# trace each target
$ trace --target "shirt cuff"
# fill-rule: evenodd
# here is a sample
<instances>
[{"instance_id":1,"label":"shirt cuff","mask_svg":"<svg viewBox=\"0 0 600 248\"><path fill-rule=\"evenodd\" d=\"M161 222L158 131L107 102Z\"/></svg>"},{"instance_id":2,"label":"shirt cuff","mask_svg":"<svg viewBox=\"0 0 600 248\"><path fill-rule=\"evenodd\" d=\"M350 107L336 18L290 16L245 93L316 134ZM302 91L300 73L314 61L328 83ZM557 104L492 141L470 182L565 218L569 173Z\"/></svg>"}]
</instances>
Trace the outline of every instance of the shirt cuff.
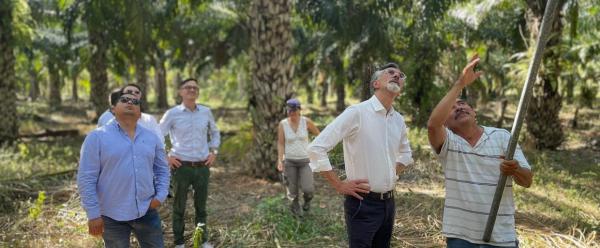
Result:
<instances>
[{"instance_id":1,"label":"shirt cuff","mask_svg":"<svg viewBox=\"0 0 600 248\"><path fill-rule=\"evenodd\" d=\"M102 217L101 216L100 211L99 209L89 209L91 210L86 210L88 220L92 220L98 218Z\"/></svg>"},{"instance_id":2,"label":"shirt cuff","mask_svg":"<svg viewBox=\"0 0 600 248\"><path fill-rule=\"evenodd\" d=\"M412 155L398 155L396 159L396 163L400 163L406 166L408 166L414 163L414 161L411 156Z\"/></svg>"},{"instance_id":3,"label":"shirt cuff","mask_svg":"<svg viewBox=\"0 0 600 248\"><path fill-rule=\"evenodd\" d=\"M311 161L309 164L313 172L329 171L332 170L332 167L328 158L324 158L326 159L315 160L317 161Z\"/></svg>"}]
</instances>

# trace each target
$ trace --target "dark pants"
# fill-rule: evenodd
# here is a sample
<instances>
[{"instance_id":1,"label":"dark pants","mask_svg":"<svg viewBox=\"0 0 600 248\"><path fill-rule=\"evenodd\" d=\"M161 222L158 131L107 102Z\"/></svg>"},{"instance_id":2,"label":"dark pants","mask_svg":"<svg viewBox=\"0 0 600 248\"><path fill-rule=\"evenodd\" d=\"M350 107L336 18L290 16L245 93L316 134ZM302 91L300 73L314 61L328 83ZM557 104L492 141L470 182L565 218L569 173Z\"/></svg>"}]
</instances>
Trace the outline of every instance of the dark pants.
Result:
<instances>
[{"instance_id":1,"label":"dark pants","mask_svg":"<svg viewBox=\"0 0 600 248\"><path fill-rule=\"evenodd\" d=\"M108 217L102 216L104 223L104 231L102 235L106 248L125 248L130 246L130 236L132 231L133 231L139 243L142 248L151 247L164 247L163 235L162 230L160 217L158 211L155 209L149 209L145 215L137 219L126 221L118 221Z\"/></svg>"},{"instance_id":2,"label":"dark pants","mask_svg":"<svg viewBox=\"0 0 600 248\"><path fill-rule=\"evenodd\" d=\"M175 193L173 205L173 216L172 214L173 223L174 243L177 245L185 243L184 236L185 223L184 222L184 217L189 186L191 185L194 191L195 223L204 223L203 230L203 242L208 241L208 231L206 223L207 215L206 206L208 191L208 182L210 174L209 168L205 166L196 167L186 166L181 166L174 171L172 176Z\"/></svg>"},{"instance_id":3,"label":"dark pants","mask_svg":"<svg viewBox=\"0 0 600 248\"><path fill-rule=\"evenodd\" d=\"M456 238L448 238L446 239L447 247L450 248L511 248L511 247L505 247L497 246L486 244L476 244L462 239ZM519 248L519 244L518 239L512 247L513 248Z\"/></svg>"},{"instance_id":4,"label":"dark pants","mask_svg":"<svg viewBox=\"0 0 600 248\"><path fill-rule=\"evenodd\" d=\"M390 247L390 242L393 228L395 213L395 205L394 198L383 200L377 200L365 197L362 201L352 196L346 196L344 204L345 215L349 245L350 248L375 247Z\"/></svg>"}]
</instances>

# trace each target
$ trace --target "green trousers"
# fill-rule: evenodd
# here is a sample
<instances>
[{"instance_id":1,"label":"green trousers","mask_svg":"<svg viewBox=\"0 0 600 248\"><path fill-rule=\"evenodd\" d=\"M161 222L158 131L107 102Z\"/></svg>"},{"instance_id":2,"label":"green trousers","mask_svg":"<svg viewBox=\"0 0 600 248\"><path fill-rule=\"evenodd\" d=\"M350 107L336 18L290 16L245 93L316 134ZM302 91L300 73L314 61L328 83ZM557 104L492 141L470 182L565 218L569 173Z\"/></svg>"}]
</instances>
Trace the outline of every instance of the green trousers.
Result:
<instances>
[{"instance_id":1,"label":"green trousers","mask_svg":"<svg viewBox=\"0 0 600 248\"><path fill-rule=\"evenodd\" d=\"M172 218L173 224L174 241L175 245L184 244L184 232L185 228L184 217L189 186L193 186L194 194L195 220L195 224L200 223L204 223L203 242L208 241L208 231L206 223L207 216L206 207L208 192L208 182L210 174L209 168L205 166L197 167L181 166L174 171L172 177L175 194L174 198ZM193 225L192 229L196 227Z\"/></svg>"}]
</instances>

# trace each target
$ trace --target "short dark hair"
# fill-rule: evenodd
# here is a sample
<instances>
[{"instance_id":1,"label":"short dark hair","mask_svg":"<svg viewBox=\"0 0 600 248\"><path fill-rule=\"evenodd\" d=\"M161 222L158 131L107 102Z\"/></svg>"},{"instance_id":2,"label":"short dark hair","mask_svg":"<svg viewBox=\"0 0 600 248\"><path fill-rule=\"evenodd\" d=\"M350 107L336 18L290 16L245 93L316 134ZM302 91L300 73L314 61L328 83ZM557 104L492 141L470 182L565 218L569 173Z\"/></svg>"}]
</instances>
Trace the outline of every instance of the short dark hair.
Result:
<instances>
[{"instance_id":1,"label":"short dark hair","mask_svg":"<svg viewBox=\"0 0 600 248\"><path fill-rule=\"evenodd\" d=\"M129 86L137 88L140 92L143 92L142 88L138 84L132 83L130 83L126 85L121 88L121 92L124 93L123 91L126 89L124 88L131 87Z\"/></svg>"},{"instance_id":2,"label":"short dark hair","mask_svg":"<svg viewBox=\"0 0 600 248\"><path fill-rule=\"evenodd\" d=\"M117 103L122 94L122 88L117 88L112 91L110 95L110 105L112 106L116 106Z\"/></svg>"},{"instance_id":3,"label":"short dark hair","mask_svg":"<svg viewBox=\"0 0 600 248\"><path fill-rule=\"evenodd\" d=\"M194 78L188 78L182 81L178 84L178 88L180 88L185 84L188 82L193 81L197 83L198 81Z\"/></svg>"}]
</instances>

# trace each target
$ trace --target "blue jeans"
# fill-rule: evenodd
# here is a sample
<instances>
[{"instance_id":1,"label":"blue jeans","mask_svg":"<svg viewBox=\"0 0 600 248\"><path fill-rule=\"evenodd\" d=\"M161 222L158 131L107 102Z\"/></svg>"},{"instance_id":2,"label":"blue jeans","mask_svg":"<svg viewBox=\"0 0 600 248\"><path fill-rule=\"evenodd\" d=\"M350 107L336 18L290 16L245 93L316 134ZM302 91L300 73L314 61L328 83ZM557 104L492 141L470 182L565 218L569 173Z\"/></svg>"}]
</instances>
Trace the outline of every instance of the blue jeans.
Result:
<instances>
[{"instance_id":1,"label":"blue jeans","mask_svg":"<svg viewBox=\"0 0 600 248\"><path fill-rule=\"evenodd\" d=\"M447 238L446 242L448 248L512 248L510 247L504 247L485 244L475 244L465 240L457 238ZM514 248L519 248L519 243L517 239L515 242L515 246L511 246Z\"/></svg>"},{"instance_id":2,"label":"blue jeans","mask_svg":"<svg viewBox=\"0 0 600 248\"><path fill-rule=\"evenodd\" d=\"M375 247L390 247L390 242L392 234L395 214L395 205L394 198L383 200L376 200L365 197L362 201L352 196L346 196L344 204L345 216L350 248Z\"/></svg>"},{"instance_id":3,"label":"blue jeans","mask_svg":"<svg viewBox=\"0 0 600 248\"><path fill-rule=\"evenodd\" d=\"M156 209L149 209L145 215L140 218L128 221L117 221L106 216L102 216L104 223L104 231L102 235L106 248L127 248L130 244L130 237L131 231L133 231L141 247L144 248L164 247L163 235L159 213Z\"/></svg>"}]
</instances>

